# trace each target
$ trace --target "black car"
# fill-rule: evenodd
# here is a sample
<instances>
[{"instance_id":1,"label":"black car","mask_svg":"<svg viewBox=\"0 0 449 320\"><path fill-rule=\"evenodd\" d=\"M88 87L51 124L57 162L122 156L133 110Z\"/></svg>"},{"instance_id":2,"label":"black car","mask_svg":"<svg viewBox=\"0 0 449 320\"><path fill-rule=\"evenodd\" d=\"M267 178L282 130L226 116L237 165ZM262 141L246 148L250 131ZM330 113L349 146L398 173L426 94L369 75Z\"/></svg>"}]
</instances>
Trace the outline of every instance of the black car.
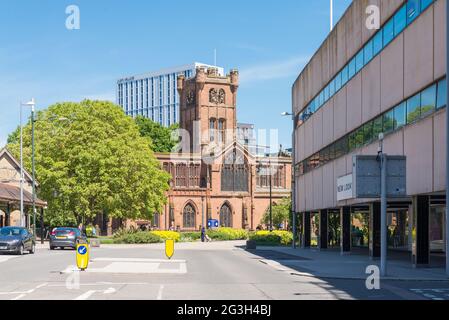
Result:
<instances>
[{"instance_id":1,"label":"black car","mask_svg":"<svg viewBox=\"0 0 449 320\"><path fill-rule=\"evenodd\" d=\"M21 255L27 250L30 254L35 254L35 239L31 232L29 232L26 228L20 227L4 227L0 229L0 253L13 253Z\"/></svg>"},{"instance_id":2,"label":"black car","mask_svg":"<svg viewBox=\"0 0 449 320\"><path fill-rule=\"evenodd\" d=\"M85 242L87 239L86 235L82 233L79 229L75 228L63 227L54 228L50 234L50 250L53 250L58 247L62 249L69 248L76 249L76 245L81 241Z\"/></svg>"}]
</instances>

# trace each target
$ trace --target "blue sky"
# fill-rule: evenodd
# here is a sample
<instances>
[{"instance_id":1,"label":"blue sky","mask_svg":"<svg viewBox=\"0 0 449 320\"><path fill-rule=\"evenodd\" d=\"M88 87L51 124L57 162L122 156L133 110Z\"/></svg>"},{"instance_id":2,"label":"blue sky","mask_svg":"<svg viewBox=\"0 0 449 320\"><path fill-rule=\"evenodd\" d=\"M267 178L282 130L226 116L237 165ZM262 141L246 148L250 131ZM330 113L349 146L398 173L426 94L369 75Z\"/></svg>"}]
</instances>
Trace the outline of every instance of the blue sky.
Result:
<instances>
[{"instance_id":1,"label":"blue sky","mask_svg":"<svg viewBox=\"0 0 449 320\"><path fill-rule=\"evenodd\" d=\"M3 0L0 15L0 147L5 144L7 136L19 123L19 102L35 97L38 110L60 101L79 101L85 98L115 100L115 82L120 77L194 62L213 63L213 51L217 49L217 64L227 69L238 68L241 76L241 83L238 99L238 121L253 123L260 129L279 129L279 142L287 147L291 146L291 122L279 113L291 110L291 87L296 77L329 32L329 0L233 0L221 1L199 0L131 0L127 1L111 0L21 0L7 1ZM65 29L66 7L73 4L80 8L81 18L81 30L70 30ZM336 22L350 4L351 0L334 0L334 18Z\"/></svg>"}]
</instances>

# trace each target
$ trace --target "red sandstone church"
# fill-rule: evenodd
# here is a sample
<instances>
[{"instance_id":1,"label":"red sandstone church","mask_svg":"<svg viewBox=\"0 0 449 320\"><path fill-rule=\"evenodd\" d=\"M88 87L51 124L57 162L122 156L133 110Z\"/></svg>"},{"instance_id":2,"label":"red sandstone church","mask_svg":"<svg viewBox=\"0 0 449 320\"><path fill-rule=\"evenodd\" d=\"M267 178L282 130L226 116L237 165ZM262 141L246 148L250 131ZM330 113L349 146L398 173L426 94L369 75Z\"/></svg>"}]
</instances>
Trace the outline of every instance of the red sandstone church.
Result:
<instances>
[{"instance_id":1,"label":"red sandstone church","mask_svg":"<svg viewBox=\"0 0 449 320\"><path fill-rule=\"evenodd\" d=\"M255 230L261 224L261 220L270 203L270 173L272 177L272 200L274 204L283 198L291 196L291 157L283 155L266 157L253 155L249 152L250 148L237 142L236 136L237 118L236 120L237 91L239 84L238 71L234 70L227 76L220 76L216 70L199 68L195 76L187 79L182 75L178 76L178 88L180 99L180 124L182 140L180 144L179 152L166 154L156 154L164 169L171 174L170 190L167 194L167 202L162 212L155 215L151 225L160 229L172 229L184 231L197 230L210 219L218 220L220 226ZM136 221L136 225L151 224L146 221Z\"/></svg>"}]
</instances>

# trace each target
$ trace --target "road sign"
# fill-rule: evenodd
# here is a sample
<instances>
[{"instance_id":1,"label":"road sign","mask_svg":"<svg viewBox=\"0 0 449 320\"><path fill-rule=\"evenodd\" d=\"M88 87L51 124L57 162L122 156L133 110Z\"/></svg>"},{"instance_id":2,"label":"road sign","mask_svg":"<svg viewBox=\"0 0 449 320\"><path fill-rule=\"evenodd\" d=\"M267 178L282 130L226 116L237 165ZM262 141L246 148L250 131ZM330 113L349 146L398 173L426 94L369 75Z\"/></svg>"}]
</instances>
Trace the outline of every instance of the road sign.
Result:
<instances>
[{"instance_id":1,"label":"road sign","mask_svg":"<svg viewBox=\"0 0 449 320\"><path fill-rule=\"evenodd\" d=\"M353 157L353 173L352 171L353 181L352 186L354 198L380 198L381 194L381 164L378 156L373 156L359 155ZM406 197L406 156L387 156L387 178L386 182L387 188L387 198L399 198Z\"/></svg>"},{"instance_id":2,"label":"road sign","mask_svg":"<svg viewBox=\"0 0 449 320\"><path fill-rule=\"evenodd\" d=\"M168 259L171 259L173 257L174 253L174 245L175 241L172 239L167 239L165 243L165 253Z\"/></svg>"},{"instance_id":3,"label":"road sign","mask_svg":"<svg viewBox=\"0 0 449 320\"><path fill-rule=\"evenodd\" d=\"M208 228L218 228L219 226L219 221L215 219L211 219L209 220L208 221Z\"/></svg>"},{"instance_id":4,"label":"road sign","mask_svg":"<svg viewBox=\"0 0 449 320\"><path fill-rule=\"evenodd\" d=\"M86 244L77 244L76 251L76 258L77 266L81 271L85 271L83 270L87 269L89 260L89 246Z\"/></svg>"}]
</instances>

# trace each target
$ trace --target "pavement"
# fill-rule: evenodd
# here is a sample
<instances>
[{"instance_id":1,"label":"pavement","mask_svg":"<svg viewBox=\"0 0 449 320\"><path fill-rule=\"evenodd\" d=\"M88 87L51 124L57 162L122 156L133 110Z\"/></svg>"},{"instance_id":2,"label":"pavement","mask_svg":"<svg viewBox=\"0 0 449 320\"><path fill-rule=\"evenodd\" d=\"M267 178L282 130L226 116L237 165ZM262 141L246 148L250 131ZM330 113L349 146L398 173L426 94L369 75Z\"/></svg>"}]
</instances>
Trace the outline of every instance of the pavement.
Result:
<instances>
[{"instance_id":1,"label":"pavement","mask_svg":"<svg viewBox=\"0 0 449 320\"><path fill-rule=\"evenodd\" d=\"M369 258L367 250L359 250L352 254L346 255L341 255L339 249L320 250L318 249L306 249L286 247L258 247L257 251L259 255L264 256L264 252L268 253L275 251L285 255L285 259L280 258L273 264L290 268L290 271L296 275L303 276L309 276L323 278L364 280L367 278L367 268L374 265L380 268L380 261ZM414 268L408 253L404 252L390 252L387 264L387 275L381 278L385 280L408 281L440 281L447 282L449 278L442 267ZM266 263L272 263L269 258Z\"/></svg>"},{"instance_id":2,"label":"pavement","mask_svg":"<svg viewBox=\"0 0 449 320\"><path fill-rule=\"evenodd\" d=\"M350 256L348 261L332 252L320 255L312 250L293 250L289 248L268 247L247 251L243 240L230 242L194 243L176 243L174 257L169 261L165 256L163 244L140 245L103 245L99 248L91 248L89 268L81 273L75 266L75 250L60 250L50 251L47 244L38 246L35 255L27 254L22 256L0 255L0 300L177 300L356 300L449 300L449 281L423 281L398 281L394 279L382 279L380 290L367 290L366 277L362 277L366 262L360 257L360 263L355 263L359 257ZM325 277L336 274L337 269L341 275L349 274L349 268L361 278Z\"/></svg>"}]
</instances>

